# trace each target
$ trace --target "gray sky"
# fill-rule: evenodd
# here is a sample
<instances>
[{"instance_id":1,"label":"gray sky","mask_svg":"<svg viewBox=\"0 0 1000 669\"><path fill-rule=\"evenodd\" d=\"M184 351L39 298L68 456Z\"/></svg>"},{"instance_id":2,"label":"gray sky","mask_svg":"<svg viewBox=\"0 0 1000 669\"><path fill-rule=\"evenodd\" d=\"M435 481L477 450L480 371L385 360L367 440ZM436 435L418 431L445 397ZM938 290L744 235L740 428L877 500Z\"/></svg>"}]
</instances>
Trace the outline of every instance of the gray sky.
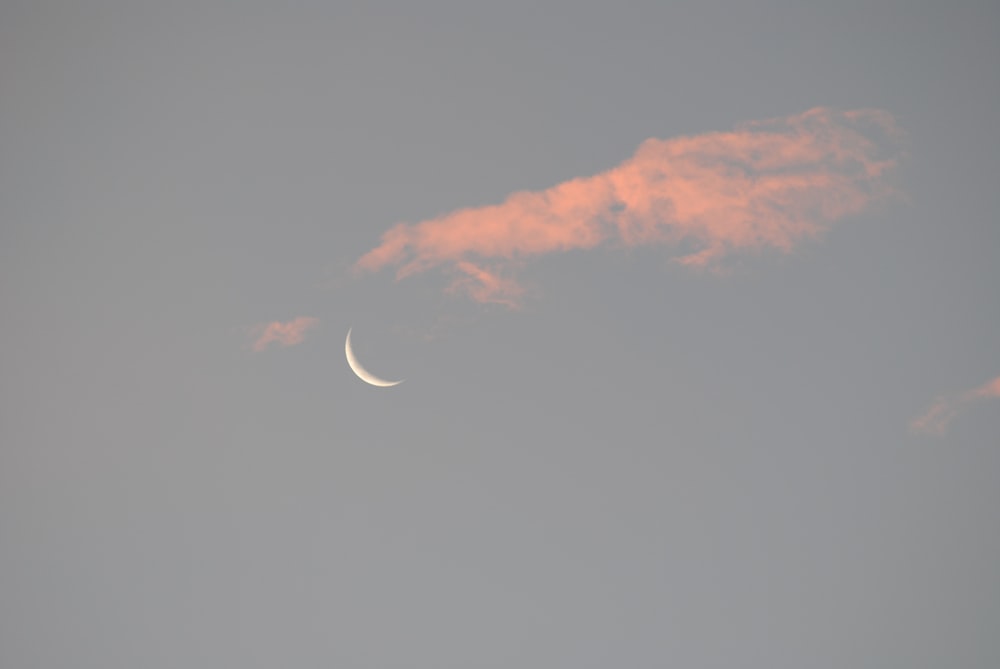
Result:
<instances>
[{"instance_id":1,"label":"gray sky","mask_svg":"<svg viewBox=\"0 0 1000 669\"><path fill-rule=\"evenodd\" d=\"M0 5L0 659L2 667L567 667L985 667L1000 663L1000 315L999 9L992 2L684 3L446 3L70 2L12 1ZM342 344L350 326L357 356L374 375L407 381L393 389L366 386L348 369Z\"/></svg>"}]
</instances>

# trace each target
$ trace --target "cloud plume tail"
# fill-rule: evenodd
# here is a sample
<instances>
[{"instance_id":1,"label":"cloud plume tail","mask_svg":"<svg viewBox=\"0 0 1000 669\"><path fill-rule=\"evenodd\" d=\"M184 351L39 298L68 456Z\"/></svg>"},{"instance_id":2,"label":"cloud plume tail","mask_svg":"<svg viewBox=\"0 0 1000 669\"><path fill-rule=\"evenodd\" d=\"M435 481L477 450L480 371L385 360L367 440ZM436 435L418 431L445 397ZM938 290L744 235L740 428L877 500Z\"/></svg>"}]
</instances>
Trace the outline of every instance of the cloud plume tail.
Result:
<instances>
[{"instance_id":1,"label":"cloud plume tail","mask_svg":"<svg viewBox=\"0 0 1000 669\"><path fill-rule=\"evenodd\" d=\"M962 412L983 400L994 398L1000 398L1000 376L981 386L961 393L938 397L925 412L909 423L911 431L919 433L943 435L951 421Z\"/></svg>"}]
</instances>

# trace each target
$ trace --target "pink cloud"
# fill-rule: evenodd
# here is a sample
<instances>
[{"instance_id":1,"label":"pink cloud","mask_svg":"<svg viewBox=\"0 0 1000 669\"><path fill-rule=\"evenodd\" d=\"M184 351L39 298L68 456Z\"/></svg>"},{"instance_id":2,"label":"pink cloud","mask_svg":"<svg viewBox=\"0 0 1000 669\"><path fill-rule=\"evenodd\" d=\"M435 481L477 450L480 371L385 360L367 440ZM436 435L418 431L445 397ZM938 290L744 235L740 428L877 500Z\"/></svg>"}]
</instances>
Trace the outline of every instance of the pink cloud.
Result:
<instances>
[{"instance_id":1,"label":"pink cloud","mask_svg":"<svg viewBox=\"0 0 1000 669\"><path fill-rule=\"evenodd\" d=\"M976 396L983 398L997 397L1000 398L1000 377L997 378L975 390Z\"/></svg>"},{"instance_id":2,"label":"pink cloud","mask_svg":"<svg viewBox=\"0 0 1000 669\"><path fill-rule=\"evenodd\" d=\"M911 431L915 432L940 435L944 434L950 422L961 412L983 399L1000 398L1000 376L977 388L949 396L939 396L924 413L910 422Z\"/></svg>"},{"instance_id":3,"label":"pink cloud","mask_svg":"<svg viewBox=\"0 0 1000 669\"><path fill-rule=\"evenodd\" d=\"M483 303L495 303L502 304L511 308L518 308L517 300L525 291L512 279L502 277L471 262L462 260L456 263L456 269L465 275L454 279L447 289L451 292L464 292L468 294L474 299Z\"/></svg>"},{"instance_id":4,"label":"pink cloud","mask_svg":"<svg viewBox=\"0 0 1000 669\"><path fill-rule=\"evenodd\" d=\"M255 338L250 348L257 353L264 350L272 343L276 343L283 347L298 345L304 340L305 332L319 323L318 319L311 317L298 317L290 321L282 323L278 321L256 325L251 330L251 335Z\"/></svg>"},{"instance_id":5,"label":"pink cloud","mask_svg":"<svg viewBox=\"0 0 1000 669\"><path fill-rule=\"evenodd\" d=\"M500 302L512 307L523 292L509 275L515 264L529 257L574 249L591 249L601 245L686 244L695 250L675 260L689 266L711 265L733 251L772 248L788 253L801 240L819 236L832 222L857 213L893 192L885 174L897 164L899 130L890 114L877 110L839 111L817 108L796 116L742 124L732 131L645 141L631 158L601 174L573 179L541 191L512 193L502 204L462 209L421 222L397 224L382 235L380 244L356 261L356 271L375 271L394 265L398 279L443 266L466 276L450 286L481 302Z\"/></svg>"}]
</instances>

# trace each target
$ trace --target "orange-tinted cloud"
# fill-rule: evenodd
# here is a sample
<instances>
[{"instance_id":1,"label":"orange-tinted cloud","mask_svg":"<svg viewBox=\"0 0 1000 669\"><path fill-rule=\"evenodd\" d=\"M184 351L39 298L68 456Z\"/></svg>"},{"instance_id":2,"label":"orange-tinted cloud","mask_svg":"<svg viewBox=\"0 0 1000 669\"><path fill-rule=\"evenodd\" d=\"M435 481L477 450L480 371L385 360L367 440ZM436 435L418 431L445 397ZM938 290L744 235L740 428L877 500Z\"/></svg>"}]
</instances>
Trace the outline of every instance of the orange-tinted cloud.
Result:
<instances>
[{"instance_id":1,"label":"orange-tinted cloud","mask_svg":"<svg viewBox=\"0 0 1000 669\"><path fill-rule=\"evenodd\" d=\"M613 241L626 245L682 243L695 250L676 259L685 265L706 266L737 250L774 248L787 252L800 240L817 236L833 221L857 213L892 192L885 175L897 163L899 131L892 116L880 110L838 111L819 107L797 116L743 124L732 131L661 140L647 139L630 158L611 170L593 176L573 179L541 191L512 193L502 204L462 209L422 222L397 224L382 235L380 244L357 260L355 269L370 272L394 265L398 279L439 266L460 277L450 286L482 302L498 302L514 306L522 291L509 275L513 263L533 256L574 249L590 249Z\"/></svg>"},{"instance_id":2,"label":"orange-tinted cloud","mask_svg":"<svg viewBox=\"0 0 1000 669\"><path fill-rule=\"evenodd\" d=\"M503 304L511 308L517 308L517 301L524 291L514 280L502 277L469 261L462 260L457 262L455 268L463 274L454 279L447 289L451 292L465 292L479 302Z\"/></svg>"},{"instance_id":3,"label":"orange-tinted cloud","mask_svg":"<svg viewBox=\"0 0 1000 669\"><path fill-rule=\"evenodd\" d=\"M306 331L319 323L318 319L311 317L297 317L291 321L283 323L278 321L256 325L251 330L251 334L254 338L251 348L256 352L262 351L272 343L276 343L283 347L293 346L302 343Z\"/></svg>"},{"instance_id":4,"label":"orange-tinted cloud","mask_svg":"<svg viewBox=\"0 0 1000 669\"><path fill-rule=\"evenodd\" d=\"M955 395L940 397L920 416L911 421L910 427L912 431L917 432L941 435L945 432L949 423L962 411L981 400L991 398L1000 398L1000 376L982 386Z\"/></svg>"}]
</instances>

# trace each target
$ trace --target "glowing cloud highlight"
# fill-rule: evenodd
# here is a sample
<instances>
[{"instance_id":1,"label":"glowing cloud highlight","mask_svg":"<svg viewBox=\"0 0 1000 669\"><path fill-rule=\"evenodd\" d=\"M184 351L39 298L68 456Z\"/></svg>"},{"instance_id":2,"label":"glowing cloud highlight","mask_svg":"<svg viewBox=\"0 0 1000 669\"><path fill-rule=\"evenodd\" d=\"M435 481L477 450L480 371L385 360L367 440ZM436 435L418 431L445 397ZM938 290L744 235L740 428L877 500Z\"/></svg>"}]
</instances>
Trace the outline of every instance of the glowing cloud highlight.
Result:
<instances>
[{"instance_id":1,"label":"glowing cloud highlight","mask_svg":"<svg viewBox=\"0 0 1000 669\"><path fill-rule=\"evenodd\" d=\"M529 257L575 249L590 249L613 241L628 246L647 244L683 244L692 251L675 259L686 265L706 267L734 251L773 248L787 252L803 238L816 237L833 221L859 213L875 201L893 193L885 174L898 163L900 133L892 116L880 110L837 111L819 107L796 116L742 124L732 131L668 139L646 139L632 157L612 169L594 176L573 179L541 191L512 193L502 204L462 209L422 222L397 224L382 235L380 244L356 261L356 271L375 271L394 265L398 279L439 267L456 276L449 289L465 293L480 302L496 302L515 307L523 291L509 275L515 264Z\"/></svg>"},{"instance_id":2,"label":"glowing cloud highlight","mask_svg":"<svg viewBox=\"0 0 1000 669\"><path fill-rule=\"evenodd\" d=\"M930 434L943 435L951 421L961 412L982 400L992 398L1000 398L1000 376L982 386L955 395L938 397L926 411L920 416L911 421L910 427L913 432Z\"/></svg>"},{"instance_id":3,"label":"glowing cloud highlight","mask_svg":"<svg viewBox=\"0 0 1000 669\"><path fill-rule=\"evenodd\" d=\"M260 352L264 350L272 343L276 343L282 347L298 345L304 340L305 332L319 323L318 318L308 317L298 317L285 323L277 321L264 324L259 324L251 328L251 335L254 339L251 347L253 351Z\"/></svg>"}]
</instances>

